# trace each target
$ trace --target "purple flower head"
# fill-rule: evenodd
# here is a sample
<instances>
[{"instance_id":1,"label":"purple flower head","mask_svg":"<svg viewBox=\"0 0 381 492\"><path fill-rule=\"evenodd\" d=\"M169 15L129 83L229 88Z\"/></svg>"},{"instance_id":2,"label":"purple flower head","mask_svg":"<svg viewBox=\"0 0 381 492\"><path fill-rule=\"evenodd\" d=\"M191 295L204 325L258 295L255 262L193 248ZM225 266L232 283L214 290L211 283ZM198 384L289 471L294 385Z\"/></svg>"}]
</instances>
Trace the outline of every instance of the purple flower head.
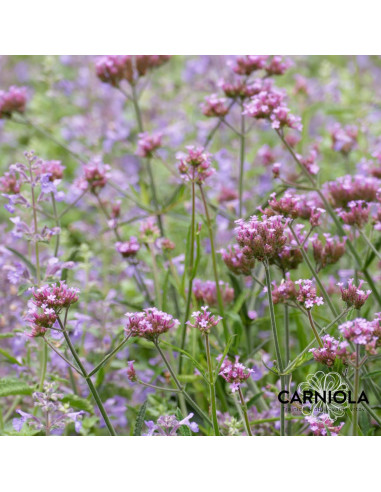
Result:
<instances>
[{"instance_id":1,"label":"purple flower head","mask_svg":"<svg viewBox=\"0 0 381 492\"><path fill-rule=\"evenodd\" d=\"M345 322L339 326L339 330L345 339L358 345L363 345L368 353L372 355L376 353L376 349L380 344L380 335L379 324L377 320L371 322L361 318L357 318L353 320Z\"/></svg>"},{"instance_id":2,"label":"purple flower head","mask_svg":"<svg viewBox=\"0 0 381 492\"><path fill-rule=\"evenodd\" d=\"M222 318L219 316L215 316L208 310L208 306L201 307L201 311L193 312L192 316L194 319L194 325L189 321L186 323L193 328L199 329L201 333L205 334L209 334L213 328L217 325Z\"/></svg>"},{"instance_id":3,"label":"purple flower head","mask_svg":"<svg viewBox=\"0 0 381 492\"><path fill-rule=\"evenodd\" d=\"M148 432L143 435L148 436L175 436L179 435L178 432L181 426L185 426L189 428L192 432L197 433L199 429L198 425L194 422L190 421L194 414L190 413L189 415L180 421L179 421L175 415L165 415L159 417L156 424L152 421L146 421L145 423L148 428Z\"/></svg>"},{"instance_id":4,"label":"purple flower head","mask_svg":"<svg viewBox=\"0 0 381 492\"><path fill-rule=\"evenodd\" d=\"M127 375L128 379L132 382L136 382L137 380L137 375L134 366L134 362L136 361L127 361Z\"/></svg>"},{"instance_id":5,"label":"purple flower head","mask_svg":"<svg viewBox=\"0 0 381 492\"><path fill-rule=\"evenodd\" d=\"M286 275L286 279L282 279L281 284L280 282L279 287L274 280L272 283L272 297L274 305L275 304L287 302L288 300L295 301L297 297L297 289L295 283L290 279L290 275L288 272ZM265 287L263 291L267 292L267 287Z\"/></svg>"},{"instance_id":6,"label":"purple flower head","mask_svg":"<svg viewBox=\"0 0 381 492\"><path fill-rule=\"evenodd\" d=\"M255 265L255 258L249 258L243 254L239 246L237 245L233 245L225 249L220 250L223 260L225 264L231 271L237 275L250 275L252 270Z\"/></svg>"},{"instance_id":7,"label":"purple flower head","mask_svg":"<svg viewBox=\"0 0 381 492\"><path fill-rule=\"evenodd\" d=\"M173 318L172 316L153 307L145 309L143 312L127 313L125 315L128 319L126 328L126 332L128 336L145 338L151 341L157 341L158 336L179 325L179 321Z\"/></svg>"},{"instance_id":8,"label":"purple flower head","mask_svg":"<svg viewBox=\"0 0 381 492\"><path fill-rule=\"evenodd\" d=\"M156 150L161 147L162 143L162 133L156 134L149 134L148 132L144 132L139 134L137 153L138 156L146 158L151 157Z\"/></svg>"},{"instance_id":9,"label":"purple flower head","mask_svg":"<svg viewBox=\"0 0 381 492\"><path fill-rule=\"evenodd\" d=\"M370 209L368 203L362 200L358 200L356 201L352 201L348 203L348 209L336 209L337 213L345 224L352 226L357 226L359 229L365 226L369 220Z\"/></svg>"},{"instance_id":10,"label":"purple flower head","mask_svg":"<svg viewBox=\"0 0 381 492\"><path fill-rule=\"evenodd\" d=\"M21 184L20 180L18 180L14 172L7 172L2 176L0 178L0 191L7 194L17 194L20 192Z\"/></svg>"},{"instance_id":11,"label":"purple flower head","mask_svg":"<svg viewBox=\"0 0 381 492\"><path fill-rule=\"evenodd\" d=\"M300 279L294 283L299 286L299 290L297 294L297 300L301 303L303 303L306 309L311 309L315 305L320 306L324 304L323 298L317 296L316 288L313 285L312 280L306 279Z\"/></svg>"},{"instance_id":12,"label":"purple flower head","mask_svg":"<svg viewBox=\"0 0 381 492\"><path fill-rule=\"evenodd\" d=\"M221 376L229 383L232 391L233 392L237 391L242 383L247 380L254 371L246 367L241 363L239 361L239 356L236 355L235 362L231 362L229 359L225 358L221 366L219 374ZM221 356L216 359L220 360Z\"/></svg>"},{"instance_id":13,"label":"purple flower head","mask_svg":"<svg viewBox=\"0 0 381 492\"><path fill-rule=\"evenodd\" d=\"M360 309L364 304L372 292L373 291L369 290L365 291L360 289L364 283L363 279L360 281L358 286L354 285L354 278L348 280L348 285L346 289L343 283L339 283L337 284L340 288L342 299L347 305L347 307L353 307L356 309Z\"/></svg>"},{"instance_id":14,"label":"purple flower head","mask_svg":"<svg viewBox=\"0 0 381 492\"><path fill-rule=\"evenodd\" d=\"M33 289L33 295L32 302L38 307L43 309L50 308L54 310L58 314L63 308L67 308L78 301L79 289L67 286L62 280L59 284L46 285L37 289Z\"/></svg>"},{"instance_id":15,"label":"purple flower head","mask_svg":"<svg viewBox=\"0 0 381 492\"><path fill-rule=\"evenodd\" d=\"M152 218L148 218L148 219L140 223L140 238L143 243L151 243L155 241L160 235L160 231L155 221L156 220Z\"/></svg>"},{"instance_id":16,"label":"purple flower head","mask_svg":"<svg viewBox=\"0 0 381 492\"><path fill-rule=\"evenodd\" d=\"M25 112L26 103L27 101L27 89L24 87L20 87L12 86L6 91L0 91L0 118L9 118L14 112L23 113Z\"/></svg>"},{"instance_id":17,"label":"purple flower head","mask_svg":"<svg viewBox=\"0 0 381 492\"><path fill-rule=\"evenodd\" d=\"M334 364L336 358L340 359L346 364L348 360L354 359L354 354L348 352L349 345L347 341L340 341L329 335L324 335L321 339L323 343L323 347L315 348L309 350L312 354L314 358L317 362L321 363L330 367Z\"/></svg>"},{"instance_id":18,"label":"purple flower head","mask_svg":"<svg viewBox=\"0 0 381 492\"><path fill-rule=\"evenodd\" d=\"M178 167L181 177L187 181L192 181L198 184L203 184L205 180L215 173L215 169L211 165L211 154L205 151L203 147L186 146L188 152L186 156L180 159Z\"/></svg>"},{"instance_id":19,"label":"purple flower head","mask_svg":"<svg viewBox=\"0 0 381 492\"><path fill-rule=\"evenodd\" d=\"M208 305L215 306L218 304L218 301L216 283L213 281L203 281L199 279L194 279L193 286L193 293L196 299L196 300ZM223 300L224 304L230 304L234 299L234 289L227 284L222 281L219 281L220 290Z\"/></svg>"},{"instance_id":20,"label":"purple flower head","mask_svg":"<svg viewBox=\"0 0 381 492\"><path fill-rule=\"evenodd\" d=\"M305 419L308 423L311 430L315 436L325 436L329 435L333 436L337 436L341 430L345 422L340 423L338 426L334 426L334 421L326 414L322 414L316 417L315 415L305 417ZM328 434L327 429L330 433Z\"/></svg>"},{"instance_id":21,"label":"purple flower head","mask_svg":"<svg viewBox=\"0 0 381 492\"><path fill-rule=\"evenodd\" d=\"M313 249L313 256L319 270L329 265L337 263L340 259L345 253L345 246L346 240L345 236L341 241L339 237L332 237L329 233L325 234L324 233L325 245L318 237L316 234L311 240L312 245Z\"/></svg>"},{"instance_id":22,"label":"purple flower head","mask_svg":"<svg viewBox=\"0 0 381 492\"><path fill-rule=\"evenodd\" d=\"M83 176L79 178L76 182L76 186L80 189L84 191L88 189L95 194L97 192L105 186L110 175L110 166L104 164L99 160L95 160L83 166Z\"/></svg>"},{"instance_id":23,"label":"purple flower head","mask_svg":"<svg viewBox=\"0 0 381 492\"><path fill-rule=\"evenodd\" d=\"M213 94L206 97L205 101L202 105L202 111L205 116L210 117L222 117L226 116L229 110L228 106L226 104L226 98L220 98L217 94Z\"/></svg>"},{"instance_id":24,"label":"purple flower head","mask_svg":"<svg viewBox=\"0 0 381 492\"><path fill-rule=\"evenodd\" d=\"M277 256L287 241L285 233L285 224L282 216L275 215L270 217L263 216L261 220L258 216L253 216L247 221L240 219L236 222L237 226L235 230L236 239L244 255L249 259L253 258L259 261L271 261Z\"/></svg>"},{"instance_id":25,"label":"purple flower head","mask_svg":"<svg viewBox=\"0 0 381 492\"><path fill-rule=\"evenodd\" d=\"M235 61L235 64L231 67L235 73L239 75L246 75L246 76L250 75L255 71L260 70L265 68L267 59L268 59L268 55L246 55L242 56L238 56Z\"/></svg>"},{"instance_id":26,"label":"purple flower head","mask_svg":"<svg viewBox=\"0 0 381 492\"><path fill-rule=\"evenodd\" d=\"M137 254L140 249L140 245L136 237L132 236L131 236L129 240L124 242L117 242L115 245L117 251L125 258L134 258Z\"/></svg>"},{"instance_id":27,"label":"purple flower head","mask_svg":"<svg viewBox=\"0 0 381 492\"><path fill-rule=\"evenodd\" d=\"M340 152L344 155L348 155L352 150L356 148L357 144L358 134L358 128L352 125L348 125L344 127L337 123L336 123L331 130L332 149L338 152Z\"/></svg>"}]
</instances>

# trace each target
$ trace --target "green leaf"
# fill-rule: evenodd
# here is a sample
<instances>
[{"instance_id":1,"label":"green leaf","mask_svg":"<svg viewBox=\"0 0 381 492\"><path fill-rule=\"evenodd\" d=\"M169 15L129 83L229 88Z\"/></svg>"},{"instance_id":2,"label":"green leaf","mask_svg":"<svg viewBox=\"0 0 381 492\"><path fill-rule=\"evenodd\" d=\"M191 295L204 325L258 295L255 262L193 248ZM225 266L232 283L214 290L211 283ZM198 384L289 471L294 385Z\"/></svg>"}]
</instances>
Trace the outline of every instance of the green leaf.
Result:
<instances>
[{"instance_id":1,"label":"green leaf","mask_svg":"<svg viewBox=\"0 0 381 492\"><path fill-rule=\"evenodd\" d=\"M23 255L16 250L10 247L5 247L16 256L22 260L29 269L33 276L36 277L36 270L35 266L31 263L29 259L28 259Z\"/></svg>"},{"instance_id":2,"label":"green leaf","mask_svg":"<svg viewBox=\"0 0 381 492\"><path fill-rule=\"evenodd\" d=\"M262 391L253 396L247 403L247 408L249 408L254 405L254 403L265 393Z\"/></svg>"},{"instance_id":3,"label":"green leaf","mask_svg":"<svg viewBox=\"0 0 381 492\"><path fill-rule=\"evenodd\" d=\"M14 356L4 349L0 348L0 354L4 356L10 363L19 365L20 366L22 365Z\"/></svg>"},{"instance_id":4,"label":"green leaf","mask_svg":"<svg viewBox=\"0 0 381 492\"><path fill-rule=\"evenodd\" d=\"M93 406L90 402L90 401L77 395L73 394L68 394L63 397L61 401L64 403L68 403L73 409L83 410L91 414L95 413L94 412Z\"/></svg>"},{"instance_id":5,"label":"green leaf","mask_svg":"<svg viewBox=\"0 0 381 492\"><path fill-rule=\"evenodd\" d=\"M207 378L204 370L198 361L193 358L193 356L184 350L167 342L163 340L160 342L168 346L174 350L184 355L190 359L201 374L205 381L209 384L209 382Z\"/></svg>"},{"instance_id":6,"label":"green leaf","mask_svg":"<svg viewBox=\"0 0 381 492\"><path fill-rule=\"evenodd\" d=\"M136 436L141 436L141 434L144 422L147 406L147 400L146 400L141 407L138 414L135 425L133 435Z\"/></svg>"},{"instance_id":7,"label":"green leaf","mask_svg":"<svg viewBox=\"0 0 381 492\"><path fill-rule=\"evenodd\" d=\"M15 335L15 333L11 332L8 332L4 333L0 333L0 339L9 338L13 338Z\"/></svg>"},{"instance_id":8,"label":"green leaf","mask_svg":"<svg viewBox=\"0 0 381 492\"><path fill-rule=\"evenodd\" d=\"M0 380L0 397L10 396L15 395L28 395L33 394L34 388L30 386L25 382L19 379L13 378L4 378Z\"/></svg>"},{"instance_id":9,"label":"green leaf","mask_svg":"<svg viewBox=\"0 0 381 492\"><path fill-rule=\"evenodd\" d=\"M371 372L367 374L363 374L362 377L364 379L369 378L376 377L381 375L381 370L378 370Z\"/></svg>"}]
</instances>

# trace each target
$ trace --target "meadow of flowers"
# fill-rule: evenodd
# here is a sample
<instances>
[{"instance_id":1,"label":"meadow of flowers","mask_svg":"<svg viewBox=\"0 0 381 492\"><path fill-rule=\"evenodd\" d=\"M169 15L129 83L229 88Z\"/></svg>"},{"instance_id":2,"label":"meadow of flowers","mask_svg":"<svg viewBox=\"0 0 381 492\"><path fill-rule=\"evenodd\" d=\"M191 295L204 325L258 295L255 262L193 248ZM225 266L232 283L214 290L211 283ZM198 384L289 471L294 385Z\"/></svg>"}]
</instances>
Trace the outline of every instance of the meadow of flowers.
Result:
<instances>
[{"instance_id":1,"label":"meadow of flowers","mask_svg":"<svg viewBox=\"0 0 381 492\"><path fill-rule=\"evenodd\" d=\"M10 436L55 435L182 436L381 436L381 89L381 58L373 56L208 56L114 55L106 56L0 56L0 290L0 434ZM327 378L337 374L354 401L336 414L290 398L316 372ZM280 402L281 393L290 395L287 405Z\"/></svg>"}]
</instances>

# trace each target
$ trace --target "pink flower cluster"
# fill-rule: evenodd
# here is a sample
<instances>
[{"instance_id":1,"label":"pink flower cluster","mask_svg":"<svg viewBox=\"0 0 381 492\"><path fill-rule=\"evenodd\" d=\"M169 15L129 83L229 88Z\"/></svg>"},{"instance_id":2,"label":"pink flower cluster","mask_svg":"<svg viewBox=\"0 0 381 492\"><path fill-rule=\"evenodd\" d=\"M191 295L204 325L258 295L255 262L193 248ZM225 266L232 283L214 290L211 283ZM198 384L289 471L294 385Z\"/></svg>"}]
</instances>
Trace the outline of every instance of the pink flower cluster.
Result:
<instances>
[{"instance_id":1,"label":"pink flower cluster","mask_svg":"<svg viewBox=\"0 0 381 492\"><path fill-rule=\"evenodd\" d=\"M345 253L345 246L346 240L345 236L341 241L339 237L332 237L329 233L323 234L325 240L325 244L320 240L317 234L312 238L311 237L311 242L313 250L313 256L319 270L329 265L337 263L340 259Z\"/></svg>"},{"instance_id":2,"label":"pink flower cluster","mask_svg":"<svg viewBox=\"0 0 381 492\"><path fill-rule=\"evenodd\" d=\"M192 316L194 319L194 324L188 321L186 324L193 328L197 328L201 333L205 334L209 334L212 328L216 326L222 318L219 316L215 316L208 310L208 306L201 307L201 311L193 312Z\"/></svg>"},{"instance_id":3,"label":"pink flower cluster","mask_svg":"<svg viewBox=\"0 0 381 492\"><path fill-rule=\"evenodd\" d=\"M244 56L238 56L235 61L235 63L232 68L235 73L239 75L247 76L251 75L254 71L261 70L265 70L267 75L267 76L278 75L283 75L290 66L290 61L283 59L283 57L277 55L270 57L267 55L246 55Z\"/></svg>"},{"instance_id":4,"label":"pink flower cluster","mask_svg":"<svg viewBox=\"0 0 381 492\"><path fill-rule=\"evenodd\" d=\"M331 130L332 148L334 150L340 152L345 155L348 155L352 150L356 148L357 144L358 134L358 128L353 125L348 125L343 127L338 123L336 123Z\"/></svg>"},{"instance_id":5,"label":"pink flower cluster","mask_svg":"<svg viewBox=\"0 0 381 492\"><path fill-rule=\"evenodd\" d=\"M63 175L63 172L65 168L60 161L52 160L54 161L41 161L38 166L36 166L34 171L36 175L49 175L49 180L53 182L53 181L62 179Z\"/></svg>"},{"instance_id":6,"label":"pink flower cluster","mask_svg":"<svg viewBox=\"0 0 381 492\"><path fill-rule=\"evenodd\" d=\"M21 181L17 179L17 178L14 172L5 172L3 176L0 177L0 190L5 193L10 194L17 194L20 192L21 186Z\"/></svg>"},{"instance_id":7,"label":"pink flower cluster","mask_svg":"<svg viewBox=\"0 0 381 492\"><path fill-rule=\"evenodd\" d=\"M27 99L27 89L24 87L11 86L7 91L0 91L0 119L3 118L11 117L12 113L16 112L20 113L24 113L26 105Z\"/></svg>"},{"instance_id":8,"label":"pink flower cluster","mask_svg":"<svg viewBox=\"0 0 381 492\"><path fill-rule=\"evenodd\" d=\"M256 119L269 119L273 128L278 130L284 127L293 128L302 131L301 118L293 115L290 113L290 109L285 104L285 96L284 92L273 88L260 92L252 97L249 102L244 105L244 114Z\"/></svg>"},{"instance_id":9,"label":"pink flower cluster","mask_svg":"<svg viewBox=\"0 0 381 492\"><path fill-rule=\"evenodd\" d=\"M102 163L98 160L94 160L94 161L84 165L83 170L84 174L75 182L78 188L84 191L89 189L91 192L96 193L106 185L107 181L110 176L110 166Z\"/></svg>"},{"instance_id":10,"label":"pink flower cluster","mask_svg":"<svg viewBox=\"0 0 381 492\"><path fill-rule=\"evenodd\" d=\"M312 280L306 279L300 279L294 283L299 286L299 291L297 296L297 300L301 303L303 303L306 309L311 309L315 305L320 306L324 304L323 298L317 296L316 288L313 285Z\"/></svg>"},{"instance_id":11,"label":"pink flower cluster","mask_svg":"<svg viewBox=\"0 0 381 492\"><path fill-rule=\"evenodd\" d=\"M51 329L56 322L59 314L62 309L67 309L73 304L78 301L78 296L79 290L74 288L69 288L63 281L58 284L46 285L37 289L33 289L32 294L31 306L27 314L26 319L31 325L32 331L26 335L32 337L36 337L45 335L47 329Z\"/></svg>"},{"instance_id":12,"label":"pink flower cluster","mask_svg":"<svg viewBox=\"0 0 381 492\"><path fill-rule=\"evenodd\" d=\"M192 181L198 184L203 184L205 180L215 173L215 169L211 165L211 154L205 151L203 147L186 146L187 152L188 152L187 156L181 159L178 166L179 171L182 178L187 181Z\"/></svg>"},{"instance_id":13,"label":"pink flower cluster","mask_svg":"<svg viewBox=\"0 0 381 492\"><path fill-rule=\"evenodd\" d=\"M134 362L136 361L127 361L127 378L132 382L136 382L137 380L137 375L134 366Z\"/></svg>"},{"instance_id":14,"label":"pink flower cluster","mask_svg":"<svg viewBox=\"0 0 381 492\"><path fill-rule=\"evenodd\" d=\"M58 314L63 308L67 308L78 301L79 289L75 288L69 287L63 281L57 284L46 285L37 289L33 289L33 302L37 307L44 308L48 307L54 309Z\"/></svg>"},{"instance_id":15,"label":"pink flower cluster","mask_svg":"<svg viewBox=\"0 0 381 492\"><path fill-rule=\"evenodd\" d=\"M357 318L351 321L348 321L338 327L340 332L341 332L345 339L356 344L365 346L365 350L372 355L376 353L376 349L381 345L381 332L379 320L377 318L373 321L368 321L362 318Z\"/></svg>"},{"instance_id":16,"label":"pink flower cluster","mask_svg":"<svg viewBox=\"0 0 381 492\"><path fill-rule=\"evenodd\" d=\"M372 292L373 291L369 290L365 291L360 289L364 283L362 279L357 287L354 283L354 279L349 279L347 288L345 288L343 283L339 283L337 284L340 288L342 299L347 305L347 307L353 307L356 309L360 309L364 304Z\"/></svg>"},{"instance_id":17,"label":"pink flower cluster","mask_svg":"<svg viewBox=\"0 0 381 492\"><path fill-rule=\"evenodd\" d=\"M329 335L324 335L321 339L323 343L323 347L314 348L309 350L312 354L314 358L317 362L321 363L330 367L333 366L336 359L340 359L346 364L349 359L353 359L354 355L348 352L349 343L346 341L340 341Z\"/></svg>"},{"instance_id":18,"label":"pink flower cluster","mask_svg":"<svg viewBox=\"0 0 381 492\"><path fill-rule=\"evenodd\" d=\"M236 356L235 363L226 358L223 360L219 373L219 375L223 377L230 385L232 392L237 391L242 383L246 381L251 375L254 371L253 369L249 369L239 362L239 356ZM222 356L218 356L217 360L220 360Z\"/></svg>"},{"instance_id":19,"label":"pink flower cluster","mask_svg":"<svg viewBox=\"0 0 381 492\"><path fill-rule=\"evenodd\" d=\"M155 241L160 235L160 231L155 221L156 220L152 218L148 218L148 219L142 222L141 222L139 230L140 234L140 238L142 242L147 243L151 243Z\"/></svg>"},{"instance_id":20,"label":"pink flower cluster","mask_svg":"<svg viewBox=\"0 0 381 492\"><path fill-rule=\"evenodd\" d=\"M131 84L134 84L139 77L143 77L148 71L160 66L169 60L170 56L166 55L108 55L99 59L96 64L96 74L101 81L109 84L115 87L118 87L121 81L125 80Z\"/></svg>"},{"instance_id":21,"label":"pink flower cluster","mask_svg":"<svg viewBox=\"0 0 381 492\"><path fill-rule=\"evenodd\" d=\"M227 115L229 109L226 105L226 98L220 98L217 94L213 94L206 97L205 101L202 105L202 111L205 116L210 117L219 117L221 118Z\"/></svg>"},{"instance_id":22,"label":"pink flower cluster","mask_svg":"<svg viewBox=\"0 0 381 492\"><path fill-rule=\"evenodd\" d=\"M338 178L334 181L328 183L325 187L329 195L330 200L333 206L337 208L342 207L348 207L349 202L361 200L368 202L376 201L377 197L377 193L380 187L380 183L378 179L371 177L357 175L353 176L349 175L345 175Z\"/></svg>"},{"instance_id":23,"label":"pink flower cluster","mask_svg":"<svg viewBox=\"0 0 381 492\"><path fill-rule=\"evenodd\" d=\"M218 302L216 284L214 281L203 281L199 279L194 279L192 291L197 301L199 301L207 305L216 306ZM230 304L234 299L234 289L227 284L222 281L219 281L220 290L224 304Z\"/></svg>"},{"instance_id":24,"label":"pink flower cluster","mask_svg":"<svg viewBox=\"0 0 381 492\"><path fill-rule=\"evenodd\" d=\"M220 250L223 260L225 264L231 271L237 275L243 275L250 276L251 272L255 265L255 258L249 258L243 254L239 246L237 245L233 245L225 249Z\"/></svg>"},{"instance_id":25,"label":"pink flower cluster","mask_svg":"<svg viewBox=\"0 0 381 492\"><path fill-rule=\"evenodd\" d=\"M153 307L145 309L143 312L126 313L127 320L126 332L128 336L145 338L151 341L156 341L159 335L160 335L179 325L179 321L173 318L172 316Z\"/></svg>"},{"instance_id":26,"label":"pink flower cluster","mask_svg":"<svg viewBox=\"0 0 381 492\"><path fill-rule=\"evenodd\" d=\"M137 151L137 155L144 158L151 157L156 150L161 147L162 143L162 133L154 134L149 134L148 132L144 132L139 134Z\"/></svg>"},{"instance_id":27,"label":"pink flower cluster","mask_svg":"<svg viewBox=\"0 0 381 492\"><path fill-rule=\"evenodd\" d=\"M140 245L136 237L132 236L131 236L129 240L124 242L117 242L115 245L117 251L125 258L131 258L135 257L140 249Z\"/></svg>"},{"instance_id":28,"label":"pink flower cluster","mask_svg":"<svg viewBox=\"0 0 381 492\"><path fill-rule=\"evenodd\" d=\"M337 214L338 214L345 224L352 226L357 226L359 229L365 226L369 220L370 209L368 203L362 200L358 200L356 201L352 201L348 203L348 209L336 209Z\"/></svg>"},{"instance_id":29,"label":"pink flower cluster","mask_svg":"<svg viewBox=\"0 0 381 492\"><path fill-rule=\"evenodd\" d=\"M272 294L273 304L277 304L286 302L290 300L292 301L296 300L297 296L297 290L294 282L290 278L289 272L286 275L286 279L282 279L281 284L280 282L279 287L274 280L272 283ZM267 287L263 290L267 292Z\"/></svg>"},{"instance_id":30,"label":"pink flower cluster","mask_svg":"<svg viewBox=\"0 0 381 492\"><path fill-rule=\"evenodd\" d=\"M327 436L329 432L330 436L337 436L341 430L345 422L340 423L338 426L334 426L334 421L330 418L328 414L322 414L318 416L313 416L313 415L305 417L305 419L309 424L311 430L315 436Z\"/></svg>"},{"instance_id":31,"label":"pink flower cluster","mask_svg":"<svg viewBox=\"0 0 381 492\"><path fill-rule=\"evenodd\" d=\"M235 234L237 242L241 248L244 255L249 259L255 258L260 261L271 261L277 256L287 241L285 233L285 224L282 216L272 216L270 217L262 216L262 219L254 215L247 221L240 219L236 221L237 226L235 229Z\"/></svg>"}]
</instances>

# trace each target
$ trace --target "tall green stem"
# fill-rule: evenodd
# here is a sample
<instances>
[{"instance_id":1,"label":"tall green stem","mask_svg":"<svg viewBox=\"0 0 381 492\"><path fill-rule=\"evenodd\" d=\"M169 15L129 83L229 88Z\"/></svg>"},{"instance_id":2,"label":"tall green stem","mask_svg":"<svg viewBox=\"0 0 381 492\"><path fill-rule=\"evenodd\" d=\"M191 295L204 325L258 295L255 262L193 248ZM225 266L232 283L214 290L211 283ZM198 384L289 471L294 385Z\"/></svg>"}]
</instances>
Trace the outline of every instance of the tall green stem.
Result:
<instances>
[{"instance_id":1,"label":"tall green stem","mask_svg":"<svg viewBox=\"0 0 381 492\"><path fill-rule=\"evenodd\" d=\"M307 309L307 313L312 330L317 341L320 347L323 348L323 343L316 329L311 313L311 309Z\"/></svg>"},{"instance_id":2,"label":"tall green stem","mask_svg":"<svg viewBox=\"0 0 381 492\"><path fill-rule=\"evenodd\" d=\"M51 192L51 196L53 209L54 216L57 228L60 228L60 221L57 212L56 202L55 197L53 192ZM54 253L54 257L57 257L59 248L60 240L60 233L59 231L56 235L56 241Z\"/></svg>"},{"instance_id":3,"label":"tall green stem","mask_svg":"<svg viewBox=\"0 0 381 492\"><path fill-rule=\"evenodd\" d=\"M250 424L247 413L247 406L243 396L241 388L239 386L238 391L241 403L243 415L244 415L244 419L246 430L246 431L250 437L251 436L253 435L251 429Z\"/></svg>"},{"instance_id":4,"label":"tall green stem","mask_svg":"<svg viewBox=\"0 0 381 492\"><path fill-rule=\"evenodd\" d=\"M96 403L108 429L110 435L115 436L117 435L109 418L97 391L97 390L92 382L90 377L82 363L70 339L70 337L61 321L58 316L58 321L62 330L65 339L69 349L78 366L81 371L83 376Z\"/></svg>"},{"instance_id":5,"label":"tall green stem","mask_svg":"<svg viewBox=\"0 0 381 492\"><path fill-rule=\"evenodd\" d=\"M212 364L210 350L209 337L207 333L205 336L205 342L207 361L208 366L209 384L210 389L211 411L214 431L215 437L220 435L217 418L216 400L215 385L212 368Z\"/></svg>"},{"instance_id":6,"label":"tall green stem","mask_svg":"<svg viewBox=\"0 0 381 492\"><path fill-rule=\"evenodd\" d=\"M281 374L283 373L283 364L280 349L277 331L275 315L273 302L272 295L272 290L270 272L268 262L264 261L268 299L270 312L271 325L273 336L277 361L278 369ZM281 414L280 418L281 428L281 435L284 436L285 434L285 422L284 405L281 404ZM284 384L285 380L284 376L281 376L281 390L285 389L284 388Z\"/></svg>"},{"instance_id":7,"label":"tall green stem","mask_svg":"<svg viewBox=\"0 0 381 492\"><path fill-rule=\"evenodd\" d=\"M245 149L245 116L241 113L241 120L240 143L240 159L239 182L239 217L242 217L243 201L243 185L244 171ZM243 112L243 107L241 104L241 109Z\"/></svg>"},{"instance_id":8,"label":"tall green stem","mask_svg":"<svg viewBox=\"0 0 381 492\"><path fill-rule=\"evenodd\" d=\"M156 302L158 306L159 309L161 309L162 302L160 290L160 284L158 270L155 254L154 249L153 251L153 246L150 242L150 244L147 244L147 248L149 249L152 261L152 269L153 273L154 283Z\"/></svg>"},{"instance_id":9,"label":"tall green stem","mask_svg":"<svg viewBox=\"0 0 381 492\"><path fill-rule=\"evenodd\" d=\"M354 399L355 403L354 404L352 416L353 420L353 428L352 435L357 437L358 433L358 407L357 409L358 404L357 402L359 394L360 366L359 368L360 362L360 345L356 343L356 356L354 376Z\"/></svg>"},{"instance_id":10,"label":"tall green stem","mask_svg":"<svg viewBox=\"0 0 381 492\"><path fill-rule=\"evenodd\" d=\"M212 425L212 421L210 419L205 413L198 405L190 396L185 390L178 379L172 367L166 357L164 353L161 349L158 342L154 342L155 345L162 359L173 379L173 380L177 387L184 396L184 397L188 402L206 422L210 425Z\"/></svg>"},{"instance_id":11,"label":"tall green stem","mask_svg":"<svg viewBox=\"0 0 381 492\"><path fill-rule=\"evenodd\" d=\"M204 208L207 224L211 249L212 262L214 275L216 286L216 290L218 303L220 314L222 317L222 321L224 332L225 340L227 344L229 337L229 331L227 323L224 312L224 308L219 279L217 267L216 251L215 250L213 230L207 203L204 191L201 183L199 186Z\"/></svg>"},{"instance_id":12,"label":"tall green stem","mask_svg":"<svg viewBox=\"0 0 381 492\"><path fill-rule=\"evenodd\" d=\"M190 245L189 262L187 267L188 273L188 288L186 304L185 312L183 321L182 325L181 342L180 348L185 349L186 333L187 327L186 322L188 321L190 313L190 309L192 294L194 273L193 275L194 255L195 229L195 184L193 180L191 189L192 199L191 221L190 238ZM179 356L179 372L181 375L182 366L182 362L183 358Z\"/></svg>"}]
</instances>

